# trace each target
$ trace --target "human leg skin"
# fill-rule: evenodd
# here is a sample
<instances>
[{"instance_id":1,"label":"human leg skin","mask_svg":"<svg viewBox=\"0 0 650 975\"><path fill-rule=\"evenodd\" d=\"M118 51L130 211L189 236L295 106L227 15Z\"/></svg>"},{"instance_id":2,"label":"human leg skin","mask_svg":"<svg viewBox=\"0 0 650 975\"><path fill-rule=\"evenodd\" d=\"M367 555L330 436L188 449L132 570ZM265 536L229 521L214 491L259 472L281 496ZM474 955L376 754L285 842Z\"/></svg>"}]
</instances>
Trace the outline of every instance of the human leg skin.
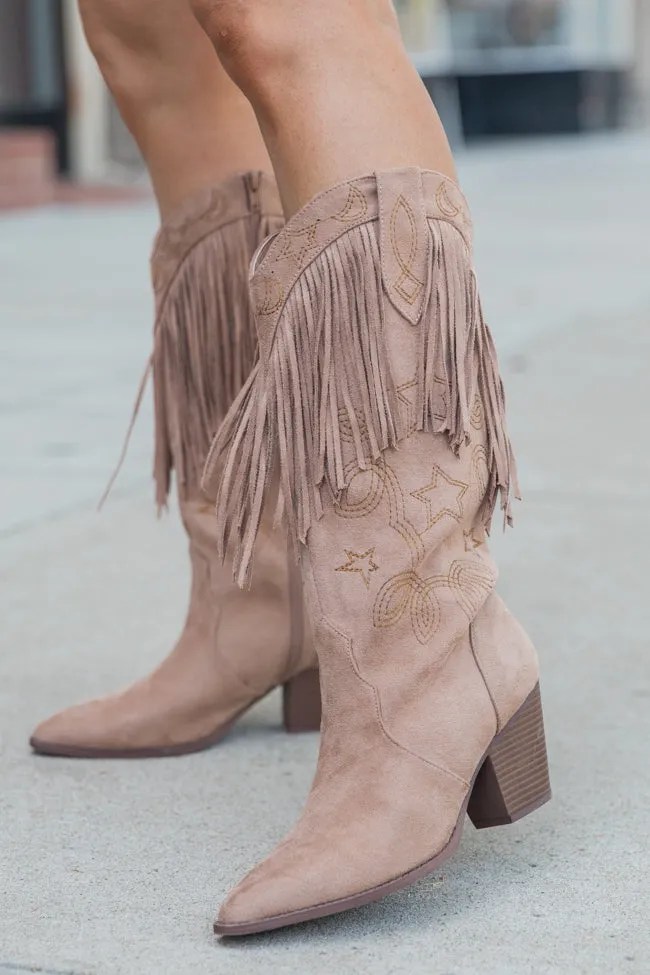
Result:
<instances>
[{"instance_id":1,"label":"human leg skin","mask_svg":"<svg viewBox=\"0 0 650 975\"><path fill-rule=\"evenodd\" d=\"M31 745L41 753L79 757L124 757L178 754L203 748L222 738L236 717L277 684L285 684L285 724L290 730L318 729L320 715L312 645L303 629L300 590L290 582L286 538L266 520L259 554L264 567L251 593L244 594L231 582L231 573L216 557L212 508L200 494L199 481L210 439L249 373L257 350L247 288L248 267L253 251L267 234L282 227L283 219L264 144L251 106L220 66L211 45L183 0L83 0L80 6L88 40L124 118L140 146L152 178L163 222L152 257L156 318L153 363L156 416L155 473L159 506L166 503L172 468L176 474L181 514L189 538L192 584L186 627L172 652L151 675L119 694L70 708L37 727Z\"/></svg>"},{"instance_id":2,"label":"human leg skin","mask_svg":"<svg viewBox=\"0 0 650 975\"><path fill-rule=\"evenodd\" d=\"M431 99L405 52L390 0L250 0L192 0L192 5L228 72L253 104L269 151L287 216L309 202L317 193L344 179L367 172L369 165L380 171L415 164L455 176L453 159L443 128Z\"/></svg>"},{"instance_id":3,"label":"human leg skin","mask_svg":"<svg viewBox=\"0 0 650 975\"><path fill-rule=\"evenodd\" d=\"M163 220L196 192L246 170L273 173L255 115L247 99L224 71L208 39L184 0L78 0L86 38L123 119L135 139L146 163Z\"/></svg>"},{"instance_id":4,"label":"human leg skin","mask_svg":"<svg viewBox=\"0 0 650 975\"><path fill-rule=\"evenodd\" d=\"M436 869L456 849L466 810L478 828L514 822L548 800L550 793L535 649L495 592L496 570L485 540L498 496L507 522L517 477L505 422L505 402L492 339L483 319L473 266L471 222L440 122L398 39L388 4L358 0L192 0L229 73L254 105L276 172L289 223L259 256L251 285L262 358L241 401L230 412L213 443L204 478L205 488L216 497L220 551L235 551L234 573L242 585L249 579L263 487L278 461L289 532L300 546L301 566L320 664L323 718L318 770L303 815L285 841L235 888L222 907L215 929L221 935L242 935L281 927L370 902Z\"/></svg>"}]
</instances>

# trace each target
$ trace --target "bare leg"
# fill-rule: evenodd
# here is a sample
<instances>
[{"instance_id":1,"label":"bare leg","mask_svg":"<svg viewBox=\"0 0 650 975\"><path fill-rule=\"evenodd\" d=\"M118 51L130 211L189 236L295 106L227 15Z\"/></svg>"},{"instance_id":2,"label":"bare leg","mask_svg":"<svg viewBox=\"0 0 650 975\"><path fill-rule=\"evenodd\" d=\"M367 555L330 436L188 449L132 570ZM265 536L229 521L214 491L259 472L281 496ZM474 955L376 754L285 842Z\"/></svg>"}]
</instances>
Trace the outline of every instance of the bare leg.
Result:
<instances>
[{"instance_id":1,"label":"bare leg","mask_svg":"<svg viewBox=\"0 0 650 975\"><path fill-rule=\"evenodd\" d=\"M253 104L270 153L287 215L291 215L321 190L341 180L371 170L416 165L454 175L454 166L448 142L434 106L404 49L390 0L192 0L193 8L211 38L224 66Z\"/></svg>"},{"instance_id":2,"label":"bare leg","mask_svg":"<svg viewBox=\"0 0 650 975\"><path fill-rule=\"evenodd\" d=\"M206 37L190 11L187 0L79 0L86 37L123 118L135 138L147 164L163 218L197 191L242 170L271 171L269 159L253 112L246 98L227 76Z\"/></svg>"}]
</instances>

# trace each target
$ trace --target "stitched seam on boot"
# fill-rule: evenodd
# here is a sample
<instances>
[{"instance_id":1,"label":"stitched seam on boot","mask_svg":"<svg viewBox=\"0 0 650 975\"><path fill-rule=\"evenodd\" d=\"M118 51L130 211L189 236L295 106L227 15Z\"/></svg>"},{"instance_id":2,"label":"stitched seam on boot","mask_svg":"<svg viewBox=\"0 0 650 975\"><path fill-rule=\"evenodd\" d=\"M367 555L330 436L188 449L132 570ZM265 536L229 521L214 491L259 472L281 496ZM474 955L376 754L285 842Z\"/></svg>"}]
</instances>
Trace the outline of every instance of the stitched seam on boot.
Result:
<instances>
[{"instance_id":1,"label":"stitched seam on boot","mask_svg":"<svg viewBox=\"0 0 650 975\"><path fill-rule=\"evenodd\" d=\"M273 311L274 320L272 325L269 349L273 344L274 338L281 321L285 308L293 292L306 271L320 256L326 250L336 241L362 227L372 223L378 223L378 216L368 216L367 219L361 220L352 227L346 228L331 241L326 241L320 250L305 262L287 290L281 297L280 301ZM254 272L264 267L264 262L267 258L268 251Z\"/></svg>"},{"instance_id":2,"label":"stitched seam on boot","mask_svg":"<svg viewBox=\"0 0 650 975\"><path fill-rule=\"evenodd\" d=\"M356 676L363 684L372 690L375 702L375 710L381 730L386 738L396 747L405 753L429 767L449 776L467 788L470 784L467 780L443 766L429 760L411 750L393 737L385 726L381 708L381 701L376 687L361 674L355 658L351 639L333 624L325 615L321 613L321 622L328 626L331 630L339 636L346 646L346 650Z\"/></svg>"},{"instance_id":3,"label":"stitched seam on boot","mask_svg":"<svg viewBox=\"0 0 650 975\"><path fill-rule=\"evenodd\" d=\"M272 688L261 689L252 687L238 672L223 651L222 646L223 639L218 636L223 613L220 607L217 611L219 617L215 631L217 635L215 641L215 656L219 662L219 666L223 668L253 699L258 699ZM208 581L210 578L210 559L201 552L199 552L200 557L207 563L208 569ZM213 592L209 586L211 594Z\"/></svg>"},{"instance_id":4,"label":"stitched seam on boot","mask_svg":"<svg viewBox=\"0 0 650 975\"><path fill-rule=\"evenodd\" d=\"M500 732L503 726L500 717L496 702L494 698L487 680L486 675L479 659L475 645L474 620L469 626L469 639L470 647L474 661L483 681L494 711L496 720L496 733Z\"/></svg>"},{"instance_id":5,"label":"stitched seam on boot","mask_svg":"<svg viewBox=\"0 0 650 975\"><path fill-rule=\"evenodd\" d=\"M300 570L292 556L291 546L288 542L287 548L288 596L290 625L289 636L289 642L285 672L282 683L284 683L300 672L299 665L304 655L305 641L305 630L304 609L300 576Z\"/></svg>"},{"instance_id":6,"label":"stitched seam on boot","mask_svg":"<svg viewBox=\"0 0 650 975\"><path fill-rule=\"evenodd\" d=\"M267 689L254 688L241 676L230 662L218 645L216 651L216 656L219 661L219 665L225 670L227 670L230 676L250 695L252 699L258 699L277 684L271 684Z\"/></svg>"},{"instance_id":7,"label":"stitched seam on boot","mask_svg":"<svg viewBox=\"0 0 650 975\"><path fill-rule=\"evenodd\" d=\"M286 305L303 274L320 256L326 250L335 242L329 241L301 267L300 273L282 297L281 302L274 311L275 321L272 331L274 336L278 328ZM471 254L471 249L466 238L462 232L452 220L443 216L425 214L427 222L435 221L449 225L455 230L463 241L468 254ZM360 227L379 222L379 215L374 215L360 221L352 227L344 229L335 239L337 241L356 230ZM255 269L255 273L264 266L264 261L267 256L268 251Z\"/></svg>"},{"instance_id":8,"label":"stitched seam on boot","mask_svg":"<svg viewBox=\"0 0 650 975\"><path fill-rule=\"evenodd\" d=\"M240 676L221 649L221 640L218 636L215 641L215 656L219 662L219 666L226 671L231 678L253 698L259 698L264 692L252 687ZM208 567L208 580L209 578L209 572L210 560L190 538L190 551L194 552L194 558L202 560ZM220 618L215 629L217 633L219 630ZM222 612L219 608L217 611L219 617L222 617ZM185 625L186 627L189 620L189 615Z\"/></svg>"},{"instance_id":9,"label":"stitched seam on boot","mask_svg":"<svg viewBox=\"0 0 650 975\"><path fill-rule=\"evenodd\" d=\"M446 768L428 760L410 750L392 737L384 723L379 695L376 687L362 676L352 649L352 642L350 638L328 619L323 610L320 596L313 571L310 566L311 580L311 587L317 599L320 612L319 622L324 623L333 632L339 636L343 642L354 672L360 681L372 690L375 703L375 711L382 733L395 747L429 767L449 776L465 786L469 787L469 782Z\"/></svg>"}]
</instances>

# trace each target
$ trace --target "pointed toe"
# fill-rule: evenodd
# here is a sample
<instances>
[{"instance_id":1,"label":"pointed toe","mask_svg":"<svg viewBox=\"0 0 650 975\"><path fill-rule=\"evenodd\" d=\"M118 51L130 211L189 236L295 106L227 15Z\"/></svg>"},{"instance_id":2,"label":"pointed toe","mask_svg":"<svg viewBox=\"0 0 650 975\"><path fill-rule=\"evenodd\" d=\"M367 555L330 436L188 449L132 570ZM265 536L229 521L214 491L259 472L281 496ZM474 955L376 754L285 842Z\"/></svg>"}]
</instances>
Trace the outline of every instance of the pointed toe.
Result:
<instances>
[{"instance_id":1,"label":"pointed toe","mask_svg":"<svg viewBox=\"0 0 650 975\"><path fill-rule=\"evenodd\" d=\"M33 732L29 740L30 746L35 753L52 756L70 757L76 755L78 750L88 745L91 737L82 706L74 706L55 714L39 724Z\"/></svg>"},{"instance_id":2,"label":"pointed toe","mask_svg":"<svg viewBox=\"0 0 650 975\"><path fill-rule=\"evenodd\" d=\"M68 723L65 717L65 712L58 713L42 722L35 728L29 739L29 744L33 751L42 754L57 754L59 749L69 743L68 739L69 735Z\"/></svg>"},{"instance_id":3,"label":"pointed toe","mask_svg":"<svg viewBox=\"0 0 650 975\"><path fill-rule=\"evenodd\" d=\"M269 925L281 912L278 905L278 891L262 877L255 877L256 870L242 880L240 884L232 890L221 906L218 916L214 924L215 934L223 936L249 934L268 929Z\"/></svg>"},{"instance_id":4,"label":"pointed toe","mask_svg":"<svg viewBox=\"0 0 650 975\"><path fill-rule=\"evenodd\" d=\"M214 923L214 930L216 934L223 935L227 935L231 929L236 928L243 924L255 920L247 906L245 897L241 898L239 894L239 889L235 888L229 895L220 907L217 918Z\"/></svg>"}]
</instances>

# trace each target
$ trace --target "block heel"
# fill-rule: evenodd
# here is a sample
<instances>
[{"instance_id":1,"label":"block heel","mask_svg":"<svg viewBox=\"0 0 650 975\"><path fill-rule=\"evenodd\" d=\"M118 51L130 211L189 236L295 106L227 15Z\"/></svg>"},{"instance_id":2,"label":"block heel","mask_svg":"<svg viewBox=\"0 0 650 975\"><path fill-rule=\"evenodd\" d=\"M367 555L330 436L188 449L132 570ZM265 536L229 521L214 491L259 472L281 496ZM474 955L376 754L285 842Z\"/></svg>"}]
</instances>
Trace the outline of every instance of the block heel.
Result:
<instances>
[{"instance_id":1,"label":"block heel","mask_svg":"<svg viewBox=\"0 0 650 975\"><path fill-rule=\"evenodd\" d=\"M551 792L540 690L538 684L520 708L494 740L475 780L467 810L473 825L478 829L513 823L537 809L551 798Z\"/></svg>"},{"instance_id":2,"label":"block heel","mask_svg":"<svg viewBox=\"0 0 650 975\"><path fill-rule=\"evenodd\" d=\"M291 679L283 685L283 718L285 730L290 733L297 733L311 731L319 731L321 719L321 704L319 674L318 669L309 669Z\"/></svg>"}]
</instances>

